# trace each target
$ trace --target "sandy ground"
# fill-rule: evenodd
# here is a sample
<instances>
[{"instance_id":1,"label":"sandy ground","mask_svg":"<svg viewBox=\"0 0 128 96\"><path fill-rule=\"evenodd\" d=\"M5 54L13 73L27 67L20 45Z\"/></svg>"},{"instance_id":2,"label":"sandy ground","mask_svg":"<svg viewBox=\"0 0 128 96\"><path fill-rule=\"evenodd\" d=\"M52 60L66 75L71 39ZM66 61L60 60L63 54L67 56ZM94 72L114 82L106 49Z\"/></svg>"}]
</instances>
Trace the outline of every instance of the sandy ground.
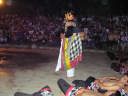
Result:
<instances>
[{"instance_id":1,"label":"sandy ground","mask_svg":"<svg viewBox=\"0 0 128 96\"><path fill-rule=\"evenodd\" d=\"M67 78L66 76L66 72L64 71L60 71L56 73L55 70L54 72L56 66L58 54L59 50L56 48L52 48L32 49L19 49L11 48L7 49L1 48L0 51L0 55L1 59L4 55L6 57L5 60L1 60L0 63L0 96L13 96L15 92L19 91L22 92L30 93L31 94L37 91L43 87L43 86L48 85L50 86L55 96L60 96L61 92L57 85L57 81L59 78L63 78L64 79L71 84L72 80L77 79L81 80L80 79L84 80L89 76L91 75L98 78L98 77L107 76L120 76L120 74L110 69L110 66L111 62L104 52L100 51L95 51L85 50L83 55L83 60L77 67L75 73L75 77L71 78Z\"/></svg>"}]
</instances>

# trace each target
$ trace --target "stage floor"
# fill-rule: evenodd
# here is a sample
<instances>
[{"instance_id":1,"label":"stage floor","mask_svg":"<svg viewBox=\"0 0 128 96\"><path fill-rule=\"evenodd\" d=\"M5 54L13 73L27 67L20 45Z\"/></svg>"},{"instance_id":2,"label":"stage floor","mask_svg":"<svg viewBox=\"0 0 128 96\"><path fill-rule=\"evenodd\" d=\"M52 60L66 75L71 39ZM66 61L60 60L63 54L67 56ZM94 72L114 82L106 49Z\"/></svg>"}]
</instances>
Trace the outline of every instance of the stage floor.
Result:
<instances>
[{"instance_id":1,"label":"stage floor","mask_svg":"<svg viewBox=\"0 0 128 96\"><path fill-rule=\"evenodd\" d=\"M63 78L64 79L71 84L71 81L75 79L80 79L84 80L89 76L99 77L106 76L121 76L120 74L112 70L110 67L111 62L105 53L106 52L101 51L85 50L83 56L83 60L77 67L75 73L75 77L71 78L67 78L66 76L66 72L64 71L60 71L56 73L55 70L56 65L58 56L59 49L57 48L52 48L32 49L23 49L17 48L19 49L13 48L0 48L0 59L1 57L0 64L0 96L13 96L15 92L19 91L22 92L29 93L31 94L37 91L41 88L46 85L49 85L51 88L54 94L54 96L61 96L61 92L57 85L57 81L59 78Z\"/></svg>"}]
</instances>

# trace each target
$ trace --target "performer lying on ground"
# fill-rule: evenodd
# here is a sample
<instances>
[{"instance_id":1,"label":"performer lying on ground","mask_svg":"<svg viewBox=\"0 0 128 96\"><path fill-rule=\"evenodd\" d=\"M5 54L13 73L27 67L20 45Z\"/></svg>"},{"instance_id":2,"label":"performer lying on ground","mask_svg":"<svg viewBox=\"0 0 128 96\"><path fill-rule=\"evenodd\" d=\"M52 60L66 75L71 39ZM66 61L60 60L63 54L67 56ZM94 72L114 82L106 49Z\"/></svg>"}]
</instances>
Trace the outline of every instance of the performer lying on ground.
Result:
<instances>
[{"instance_id":1,"label":"performer lying on ground","mask_svg":"<svg viewBox=\"0 0 128 96\"><path fill-rule=\"evenodd\" d=\"M105 77L97 79L91 76L86 79L85 81L81 80L73 80L75 81L71 82L77 86L81 86L94 91L95 92L99 92L105 94L107 96L111 95L112 94L118 93L123 94L127 94L125 95L120 95L123 96L128 96L128 89L127 91L128 85L128 75L126 74L120 78L114 77Z\"/></svg>"},{"instance_id":2,"label":"performer lying on ground","mask_svg":"<svg viewBox=\"0 0 128 96\"><path fill-rule=\"evenodd\" d=\"M128 94L124 93L123 94L124 90L126 93L126 89L128 88L124 87L127 88L121 91L123 92L121 94L120 91L115 91L114 93L109 91L108 91L104 93L92 90L88 89L84 87L80 87L79 85L79 87L77 86L71 85L68 83L63 79L59 79L58 81L58 85L61 90L63 93L63 95L61 96L128 96ZM105 91L101 89L100 89L100 91Z\"/></svg>"},{"instance_id":3,"label":"performer lying on ground","mask_svg":"<svg viewBox=\"0 0 128 96\"><path fill-rule=\"evenodd\" d=\"M58 85L61 90L64 94L64 96L128 96L128 75L124 75L124 76L120 78L112 77L104 77L99 79L95 79L95 78L90 76L90 77L86 78L88 79L84 81L82 80L74 80L73 83L74 84L76 85L71 85L67 83L64 79L59 79L57 82ZM50 87L48 86L46 86L42 88L38 91L33 93L34 94L29 94L21 92L17 92L13 95L16 96L53 96L53 94Z\"/></svg>"},{"instance_id":4,"label":"performer lying on ground","mask_svg":"<svg viewBox=\"0 0 128 96\"><path fill-rule=\"evenodd\" d=\"M57 82L59 87L63 93L63 96L103 96L103 95L97 92L95 92L91 90L86 89L83 87L79 87L71 85L68 83L63 79L59 79L58 82Z\"/></svg>"},{"instance_id":5,"label":"performer lying on ground","mask_svg":"<svg viewBox=\"0 0 128 96\"><path fill-rule=\"evenodd\" d=\"M16 96L54 96L54 94L52 92L51 88L47 85L45 86L38 91L34 92L35 93L30 94L23 92L17 92L13 95Z\"/></svg>"}]
</instances>

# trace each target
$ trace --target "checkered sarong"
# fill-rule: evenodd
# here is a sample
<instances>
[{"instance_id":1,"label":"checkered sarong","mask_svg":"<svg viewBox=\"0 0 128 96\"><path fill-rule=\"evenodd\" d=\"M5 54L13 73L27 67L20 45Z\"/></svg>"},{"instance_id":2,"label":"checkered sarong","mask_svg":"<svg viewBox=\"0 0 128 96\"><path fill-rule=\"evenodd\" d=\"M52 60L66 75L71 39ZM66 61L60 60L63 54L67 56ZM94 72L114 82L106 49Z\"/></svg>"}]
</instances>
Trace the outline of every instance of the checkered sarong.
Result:
<instances>
[{"instance_id":1,"label":"checkered sarong","mask_svg":"<svg viewBox=\"0 0 128 96\"><path fill-rule=\"evenodd\" d=\"M74 33L71 37L67 38L65 38L64 44L63 48L64 46L64 53L63 51L64 55L64 62L66 69L74 68L79 62L80 60L81 62L82 56L82 45L80 35L79 33Z\"/></svg>"}]
</instances>

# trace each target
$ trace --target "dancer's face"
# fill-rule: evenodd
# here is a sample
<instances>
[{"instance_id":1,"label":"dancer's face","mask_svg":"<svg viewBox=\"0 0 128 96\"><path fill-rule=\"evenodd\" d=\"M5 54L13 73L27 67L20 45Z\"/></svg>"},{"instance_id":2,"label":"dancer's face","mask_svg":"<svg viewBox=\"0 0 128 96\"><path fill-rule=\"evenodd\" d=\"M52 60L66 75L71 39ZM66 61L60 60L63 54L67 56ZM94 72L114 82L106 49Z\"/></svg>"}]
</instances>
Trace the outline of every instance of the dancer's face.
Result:
<instances>
[{"instance_id":1,"label":"dancer's face","mask_svg":"<svg viewBox=\"0 0 128 96\"><path fill-rule=\"evenodd\" d=\"M68 20L74 20L74 16L71 12L66 14L65 15L65 19Z\"/></svg>"}]
</instances>

